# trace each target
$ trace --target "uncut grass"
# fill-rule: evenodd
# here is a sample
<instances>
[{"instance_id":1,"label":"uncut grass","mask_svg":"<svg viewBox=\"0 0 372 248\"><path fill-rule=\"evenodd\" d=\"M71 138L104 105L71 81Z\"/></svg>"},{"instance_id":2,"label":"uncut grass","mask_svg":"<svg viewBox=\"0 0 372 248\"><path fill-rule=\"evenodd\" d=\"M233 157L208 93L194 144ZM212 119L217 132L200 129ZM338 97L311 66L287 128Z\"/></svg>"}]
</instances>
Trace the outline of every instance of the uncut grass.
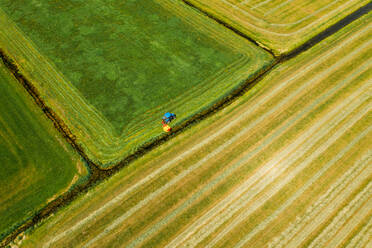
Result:
<instances>
[{"instance_id":1,"label":"uncut grass","mask_svg":"<svg viewBox=\"0 0 372 248\"><path fill-rule=\"evenodd\" d=\"M14 228L30 218L48 202L55 197L65 191L72 181L75 175L79 175L78 167L81 162L77 153L68 145L54 128L52 124L44 115L34 103L32 99L19 83L0 61L1 112L0 117L0 154L2 166L0 173L0 194L1 198L0 211L1 218L0 229L0 238L11 232Z\"/></svg>"},{"instance_id":2,"label":"uncut grass","mask_svg":"<svg viewBox=\"0 0 372 248\"><path fill-rule=\"evenodd\" d=\"M284 33L293 32L317 19L313 17L308 18L304 23L300 23L289 27L274 26L274 27L250 18L241 13L228 4L225 4L220 1L192 0L187 0L202 10L214 16L223 21L259 42L265 46L271 48L276 55L288 52L293 49L299 46L323 30L354 11L368 3L368 1L350 1L342 10L337 13L335 13L325 20L296 34L291 35L287 37L282 37L278 35L265 33L265 32L245 24L243 23L248 21L248 23L273 32ZM304 17L308 16L307 9L302 11L296 9L303 1L300 2L296 1L295 3L291 3L286 6L284 6L271 14L264 16L267 11L258 8L253 11L249 10L249 7L243 7L243 9L260 19L264 19L268 21L273 20L273 21L278 20L279 23L285 23L300 19ZM329 8L315 15L318 17L320 15L325 14L346 3L346 0L341 3L338 3ZM313 4L306 6L306 8L315 8L319 9L320 6L324 6L324 1L313 1ZM293 6L295 11L288 17L288 13L282 10L293 8ZM278 1L273 1L271 7L276 7L282 2ZM257 17L257 11L261 11L262 15ZM283 21L283 14L284 12L285 21ZM236 0L234 4L238 3Z\"/></svg>"},{"instance_id":3,"label":"uncut grass","mask_svg":"<svg viewBox=\"0 0 372 248\"><path fill-rule=\"evenodd\" d=\"M231 246L236 243L270 215L274 213L276 209L282 205L288 198L309 180L313 177L314 174L333 158L333 155L341 150L348 145L348 144L361 129L365 128L368 123L368 118L365 118L356 124L350 129L317 158L315 159L292 180L277 193L270 198L264 205L253 213L244 221L236 226L231 233L227 234L223 240L225 241L218 244L219 247ZM247 245L266 245L268 240L267 234L272 234L272 223L280 223L280 227L284 227L285 223L290 223L292 219L300 214L299 210L304 211L305 206L311 205L312 202L316 200L320 193L329 187L333 181L343 174L346 169L352 165L352 161L356 160L366 151L368 151L368 137L366 137L356 145L345 155L338 161L342 161L343 167L339 166L340 163L335 164L326 172L304 193L289 207L281 214L282 218L277 217L264 231L259 232ZM280 176L266 188L275 187L275 182L279 182L284 179L289 172L293 169L293 165L280 175ZM317 143L320 144L332 134L330 132ZM219 234L218 228L209 239ZM307 152L308 156L317 146L315 145L313 149ZM295 162L300 163L306 156L305 154L302 159ZM200 245L206 244L208 239L203 241ZM259 243L256 237L262 237ZM236 215L246 210L241 209ZM256 201L252 198L251 202ZM287 215L291 212L291 216ZM229 221L224 224L229 224ZM261 194L265 191L264 189Z\"/></svg>"},{"instance_id":4,"label":"uncut grass","mask_svg":"<svg viewBox=\"0 0 372 248\"><path fill-rule=\"evenodd\" d=\"M239 180L236 179L240 176L248 174L251 171L246 172L246 171L241 170L235 173L236 175L231 176L230 180L228 179L225 180L229 183L230 183L233 181L245 181L241 179ZM219 199L219 197L213 198L209 195L204 197L206 198L204 199L209 199L211 202L209 203L210 205L212 201L211 199ZM250 163L250 165L245 168L251 170L252 170L252 166L253 168L257 167L253 165L256 163ZM198 206L194 208L198 209L199 211L203 208L200 206ZM172 230L177 229L173 226L168 229ZM178 221L176 221L174 222L178 224L180 223L179 219ZM153 243L149 243L151 244L145 244L148 245L156 245ZM280 143L282 142L279 142L278 145L280 148ZM168 233L169 230L168 230L164 232L167 233ZM237 151L238 155L240 152L241 151ZM163 245L161 244L156 244L159 245ZM160 235L160 236L164 237L161 235ZM217 189L216 191L218 191ZM188 219L187 221L189 221ZM257 159L256 160L257 162Z\"/></svg>"}]
</instances>

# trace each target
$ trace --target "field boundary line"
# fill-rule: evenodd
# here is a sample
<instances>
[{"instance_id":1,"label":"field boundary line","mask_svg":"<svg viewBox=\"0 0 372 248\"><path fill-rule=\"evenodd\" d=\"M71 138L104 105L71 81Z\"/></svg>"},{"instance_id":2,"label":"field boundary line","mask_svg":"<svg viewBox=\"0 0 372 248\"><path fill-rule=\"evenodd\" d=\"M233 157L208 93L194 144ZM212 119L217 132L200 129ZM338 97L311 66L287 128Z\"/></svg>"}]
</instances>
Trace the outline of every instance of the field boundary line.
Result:
<instances>
[{"instance_id":1,"label":"field boundary line","mask_svg":"<svg viewBox=\"0 0 372 248\"><path fill-rule=\"evenodd\" d=\"M180 245L182 242L182 246L195 245L201 241L223 223L226 219L231 217L236 212L240 209L243 204L248 202L278 176L270 175L283 171L291 165L287 164L286 167L281 167L279 171L269 171L279 161L290 159L290 164L294 162L316 143L323 136L308 140L305 149L297 150L295 154L288 156L291 158L285 158L294 150L304 142L302 141L315 132L325 132L330 128L327 126L320 126L331 119L336 123L330 123L331 127L336 125L354 110L353 109L334 115L340 108L345 106L340 105L325 115L322 120L311 127L291 144L290 148L282 151L268 162L261 168L262 172L260 178L256 178L252 177L244 182L231 193L201 217L200 217L172 241L167 247L174 247ZM348 98L351 101L360 94L358 90L357 92ZM222 210L227 213L219 218L214 215L221 214ZM268 177L267 181L262 180L260 179ZM248 194L254 190L254 194ZM263 183L254 184L258 181ZM266 199L271 196L265 195ZM358 100L364 102L363 98ZM279 190L277 187L273 190ZM335 133L339 136L342 134ZM237 198L239 201L234 202ZM314 156L318 153L313 153ZM254 186L250 188L253 184Z\"/></svg>"}]
</instances>

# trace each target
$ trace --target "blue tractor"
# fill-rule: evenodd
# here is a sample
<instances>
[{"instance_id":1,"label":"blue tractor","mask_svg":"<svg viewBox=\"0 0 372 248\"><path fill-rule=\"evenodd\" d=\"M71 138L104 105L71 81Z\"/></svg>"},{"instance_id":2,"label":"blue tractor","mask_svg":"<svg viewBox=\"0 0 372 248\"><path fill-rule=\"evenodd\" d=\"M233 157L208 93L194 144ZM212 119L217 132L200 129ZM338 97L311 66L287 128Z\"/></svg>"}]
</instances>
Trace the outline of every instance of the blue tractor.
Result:
<instances>
[{"instance_id":1,"label":"blue tractor","mask_svg":"<svg viewBox=\"0 0 372 248\"><path fill-rule=\"evenodd\" d=\"M162 118L162 122L163 124L167 124L171 122L172 120L176 118L176 115L172 113L167 112L167 114L166 112Z\"/></svg>"}]
</instances>

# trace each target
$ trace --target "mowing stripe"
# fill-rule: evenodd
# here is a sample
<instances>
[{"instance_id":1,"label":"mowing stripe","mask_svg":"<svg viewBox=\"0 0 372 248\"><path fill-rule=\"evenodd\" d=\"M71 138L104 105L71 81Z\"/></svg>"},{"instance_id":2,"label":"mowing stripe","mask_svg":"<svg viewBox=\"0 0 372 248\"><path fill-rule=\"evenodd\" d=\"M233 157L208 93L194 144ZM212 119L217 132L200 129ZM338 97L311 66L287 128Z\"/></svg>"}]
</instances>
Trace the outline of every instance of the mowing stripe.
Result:
<instances>
[{"instance_id":1,"label":"mowing stripe","mask_svg":"<svg viewBox=\"0 0 372 248\"><path fill-rule=\"evenodd\" d=\"M363 247L362 244L364 244L369 241L371 236L372 238L372 213L370 213L369 219L366 225L352 238L351 242L346 245L347 248Z\"/></svg>"},{"instance_id":2,"label":"mowing stripe","mask_svg":"<svg viewBox=\"0 0 372 248\"><path fill-rule=\"evenodd\" d=\"M257 4L251 7L250 9L253 10L269 2L274 1L272 0L266 0L261 2L260 2ZM243 6L248 3L249 0L248 0L241 2L240 5ZM245 12L247 12L243 10L245 9L240 8L242 12L243 11Z\"/></svg>"},{"instance_id":3,"label":"mowing stripe","mask_svg":"<svg viewBox=\"0 0 372 248\"><path fill-rule=\"evenodd\" d=\"M269 15L273 13L279 9L281 9L283 6L288 4L289 3L295 1L293 0L288 0L286 1L285 1L277 5L276 7L269 10L262 16L267 17L265 16ZM299 23L308 18L312 16L315 16L313 15L320 12L322 8L320 8L320 9L316 11L301 19L301 21ZM331 2L330 4L326 5L326 8L329 8L332 3L335 3L336 1L335 2Z\"/></svg>"},{"instance_id":4,"label":"mowing stripe","mask_svg":"<svg viewBox=\"0 0 372 248\"><path fill-rule=\"evenodd\" d=\"M99 209L93 212L88 216L77 223L68 229L53 237L45 246L46 247L60 239L66 235L70 234L87 223L95 219L107 209L118 203L129 194L134 191L142 185L154 179L172 165L182 160L212 141L229 130L235 125L243 120L262 105L263 105L284 88L288 84L294 81L313 69L319 64L327 61L328 57L339 51L344 47L360 37L368 27L356 33L336 48L330 50L314 63L306 67L287 81L282 84L278 84L275 88L262 98L258 100L251 111L244 112L242 115L230 122L225 126L189 150L186 151L179 156L168 162L158 169L135 184L130 187L108 202ZM234 137L232 142L228 142L227 144L233 143L242 134L248 131L274 112L282 106L280 104L278 107L262 116ZM283 100L282 103L288 101L297 95L301 91L297 91ZM311 84L309 83L301 87L301 90ZM218 153L214 153L208 157L212 157ZM225 146L218 150L223 150L226 146Z\"/></svg>"},{"instance_id":5,"label":"mowing stripe","mask_svg":"<svg viewBox=\"0 0 372 248\"><path fill-rule=\"evenodd\" d=\"M287 168L299 158L303 155L319 140L326 134L330 128L334 127L365 101L366 97L357 98L362 94L365 86L353 94L344 102L331 111L299 137L286 149L276 155L258 171L258 177L254 175L243 183L215 206L187 228L170 243L167 247L187 246L193 246L200 242L228 219L250 200L283 172ZM317 157L322 152L338 138L342 135L345 130L344 129L334 134L332 140L311 155ZM283 167L272 170L277 164L279 160L281 161L287 157L288 162ZM256 209L272 196L266 193L264 198L261 202L255 201ZM288 182L284 182L281 186L275 188L274 191L277 191ZM352 125L359 119L355 118L347 126ZM363 111L361 118L368 111L369 107ZM356 103L346 106L356 98ZM320 128L319 135L315 131ZM301 170L296 168L296 174ZM290 176L285 179L289 180ZM306 162L303 167L308 164ZM303 145L304 140L306 145Z\"/></svg>"},{"instance_id":6,"label":"mowing stripe","mask_svg":"<svg viewBox=\"0 0 372 248\"><path fill-rule=\"evenodd\" d=\"M313 22L311 22L305 26L296 30L292 32L286 33L280 33L268 30L269 29L262 28L257 25L253 24L248 21L241 19L240 20L244 25L252 27L256 31L258 30L264 33L266 33L279 36L288 37L294 34L296 34L306 30L313 26L317 23L323 21L321 20L329 19L329 16L339 13L346 8L344 7L348 5L353 1L349 1L323 15ZM318 10L299 20L295 22L291 23L272 23L260 18L256 17L250 13L236 5L232 4L225 0L219 0L234 9L237 10L246 16L250 18L259 23L264 22L268 25L276 27L280 27L295 26L317 14L317 13L322 11L341 1L342 0L337 0L332 2Z\"/></svg>"},{"instance_id":7,"label":"mowing stripe","mask_svg":"<svg viewBox=\"0 0 372 248\"><path fill-rule=\"evenodd\" d=\"M364 179L357 180L358 176L367 178L371 176L372 168L370 165L370 159L368 159L365 168L363 165L362 169L359 169L359 175L354 176L350 175L342 180L340 180L329 189L328 189L326 193L321 196L318 201L310 206L306 211L306 215L302 217L297 219L295 223L291 224L279 237L275 238L271 244L272 247L287 247L287 242L292 240L293 243L295 241L293 237L301 231L301 237L299 238L304 238L304 230L309 232L306 232L307 236L310 232L310 229L314 229L318 224L315 223L315 220L323 217L323 219L332 213L331 210L336 210L336 206L341 204L344 199L348 196L341 193L347 194L351 194L354 190L352 187L352 185L359 187L363 180ZM325 208L328 208L330 211L326 213ZM357 181L358 185L354 184Z\"/></svg>"},{"instance_id":8,"label":"mowing stripe","mask_svg":"<svg viewBox=\"0 0 372 248\"><path fill-rule=\"evenodd\" d=\"M231 139L212 152L192 166L178 175L169 182L151 194L135 206L129 210L124 214L118 218L101 233L87 243L84 247L87 247L101 238L115 228L135 212L154 199L164 191L171 187L179 181L186 176L193 170L199 167L205 163L208 159L212 158L224 150L230 145L236 141L245 133L250 129L252 125L256 125L262 122L265 117L280 108L286 101L282 101L281 104L276 105L276 107L262 116L246 128L245 128ZM363 50L364 46L363 46L358 49L344 58L324 72L319 75L318 77L329 74L328 70L332 71L333 70L344 63L344 61L349 59L353 57L355 53ZM311 84L314 81L312 80L305 84L287 98L297 96L306 86ZM315 76L314 80L318 78L316 77Z\"/></svg>"},{"instance_id":9,"label":"mowing stripe","mask_svg":"<svg viewBox=\"0 0 372 248\"><path fill-rule=\"evenodd\" d=\"M179 207L167 216L162 220L155 224L155 226L151 228L143 234L127 247L134 247L138 242L142 242L148 237L155 232L168 223L174 218L189 205L193 202L197 200L204 193L209 190L227 177L231 175L237 168L237 166L232 166L232 167L224 169L224 173L213 181L208 183L204 188L197 192ZM270 138L267 139L271 141L274 137L278 137L284 130L293 125L294 122L297 121L325 101L357 76L368 69L370 62L364 64L345 79L340 83L328 91L324 93L315 100L311 102L308 107L304 108L304 110L286 124L285 123L285 128L281 128L279 132L277 132ZM261 146L251 153L250 158L251 158L264 148ZM267 146L267 143L263 145Z\"/></svg>"},{"instance_id":10,"label":"mowing stripe","mask_svg":"<svg viewBox=\"0 0 372 248\"><path fill-rule=\"evenodd\" d=\"M304 222L312 222L315 214L319 213L323 210L322 208L326 206L336 197L347 188L349 184L353 182L359 176L357 175L365 174L365 170L370 170L370 163L371 157L369 152L368 154L368 158L364 160L362 158L361 162L360 167L356 168L356 170L350 170L344 175L323 194L317 201L307 208L305 216L298 217L296 221L289 226L279 237L273 239L273 243L278 243L282 239L287 237L287 235L294 235L295 233L293 232L294 228L302 228L298 226L301 225L305 226Z\"/></svg>"},{"instance_id":11,"label":"mowing stripe","mask_svg":"<svg viewBox=\"0 0 372 248\"><path fill-rule=\"evenodd\" d=\"M368 129L358 135L355 139L342 150L317 172L307 183L298 190L282 205L271 215L264 220L255 228L251 231L242 239L237 243L235 247L238 248L244 247L247 242L257 234L262 231L275 219L286 210L289 206L293 204L297 198L298 198L305 192L320 178L338 161L352 148L363 138L372 130ZM366 153L368 154L358 161L350 168L348 170L338 182L334 183L334 185L338 185L345 181L346 179L351 177L353 172L359 173L364 167L361 165L368 165L372 158L370 153ZM214 243L220 239L219 237Z\"/></svg>"},{"instance_id":12,"label":"mowing stripe","mask_svg":"<svg viewBox=\"0 0 372 248\"><path fill-rule=\"evenodd\" d=\"M361 192L344 208L340 211L338 213L336 217L331 224L327 226L325 230L311 243L309 247L338 247L353 229L357 225L370 213L372 204L372 196L368 199L366 196L367 194L362 195L362 192ZM371 195L372 189L371 184L369 187L369 192Z\"/></svg>"},{"instance_id":13,"label":"mowing stripe","mask_svg":"<svg viewBox=\"0 0 372 248\"><path fill-rule=\"evenodd\" d=\"M229 225L231 226L225 227L225 229L219 233L221 234L213 240L210 245L211 246L212 246L218 242L221 238L233 229L237 225L241 222L245 220L244 219L248 217L248 212L244 212L244 213L234 218L235 220ZM363 73L368 67L369 66L362 66L362 68L364 67ZM334 87L331 91L334 91L336 87L338 88L340 86L338 85L339 86ZM351 82L349 81L353 80L353 77L346 81ZM287 202L287 204L290 204L290 202ZM308 157L305 161L309 159ZM251 233L248 235L251 236ZM327 95L330 93L332 92L329 92ZM360 73L357 74L360 75ZM260 224L263 225L263 223ZM367 62L366 64L368 64ZM368 88L367 86L366 88ZM309 184L308 186L310 186ZM293 198L292 200L294 200Z\"/></svg>"},{"instance_id":14,"label":"mowing stripe","mask_svg":"<svg viewBox=\"0 0 372 248\"><path fill-rule=\"evenodd\" d=\"M195 230L195 227L193 225L192 228L190 226L190 230L191 229ZM362 46L361 49L362 51L365 46ZM210 230L213 228L209 229ZM367 87L366 85L365 87ZM221 202L220 204L222 204ZM355 52L355 51L354 50L354 52ZM339 62L340 62L340 61L339 60ZM266 171L265 170L265 172L266 172ZM226 200L226 199L225 198L225 200ZM200 234L200 233L199 232L199 234Z\"/></svg>"},{"instance_id":15,"label":"mowing stripe","mask_svg":"<svg viewBox=\"0 0 372 248\"><path fill-rule=\"evenodd\" d=\"M372 171L372 167L370 166L365 169L361 175L348 186L342 193L338 194L336 198L332 201L325 207L321 209L320 213L314 218L312 218L312 221L305 226L300 232L296 233L295 238L291 240L288 244L285 244L286 247L299 247L311 232L319 225L331 215L333 211L341 205L345 198L349 197L352 193L360 187L364 180L371 178ZM370 182L367 187L363 190L363 194L366 193L368 198L372 195L371 186L372 186L372 182Z\"/></svg>"}]
</instances>

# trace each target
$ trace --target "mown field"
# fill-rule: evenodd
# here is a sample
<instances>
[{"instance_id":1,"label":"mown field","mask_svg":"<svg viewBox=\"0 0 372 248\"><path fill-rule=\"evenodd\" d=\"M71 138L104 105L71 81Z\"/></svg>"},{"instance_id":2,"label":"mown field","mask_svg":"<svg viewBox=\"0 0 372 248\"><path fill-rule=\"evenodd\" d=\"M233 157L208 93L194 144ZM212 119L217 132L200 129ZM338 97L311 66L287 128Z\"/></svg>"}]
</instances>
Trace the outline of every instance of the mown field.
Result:
<instances>
[{"instance_id":1,"label":"mown field","mask_svg":"<svg viewBox=\"0 0 372 248\"><path fill-rule=\"evenodd\" d=\"M303 0L263 0L184 0L187 2L221 20L247 35L263 45L271 49L277 54L287 53L305 42L325 29L369 2L368 0L354 0L350 1L346 0L319 0L315 1Z\"/></svg>"},{"instance_id":2,"label":"mown field","mask_svg":"<svg viewBox=\"0 0 372 248\"><path fill-rule=\"evenodd\" d=\"M153 0L121 1L117 0L75 1L41 1L2 0L0 4L0 45L17 64L21 71L35 86L43 99L69 127L79 143L92 161L105 167L111 166L133 152L140 146L163 134L160 121L163 114L168 111L176 113L178 117L175 126L218 101L273 62L272 56L256 46L179 1Z\"/></svg>"},{"instance_id":3,"label":"mown field","mask_svg":"<svg viewBox=\"0 0 372 248\"><path fill-rule=\"evenodd\" d=\"M107 181L99 185L25 235L20 247L340 247L367 247L371 245L372 153L372 118L372 69L372 14L368 14L299 56L274 68L267 76L242 97L226 108L134 162Z\"/></svg>"},{"instance_id":4,"label":"mown field","mask_svg":"<svg viewBox=\"0 0 372 248\"><path fill-rule=\"evenodd\" d=\"M1 163L0 172L0 240L18 225L31 217L44 206L78 181L82 174L87 175L86 168L76 152L64 140L44 114L34 103L26 91L10 73L0 60L0 159Z\"/></svg>"}]
</instances>

